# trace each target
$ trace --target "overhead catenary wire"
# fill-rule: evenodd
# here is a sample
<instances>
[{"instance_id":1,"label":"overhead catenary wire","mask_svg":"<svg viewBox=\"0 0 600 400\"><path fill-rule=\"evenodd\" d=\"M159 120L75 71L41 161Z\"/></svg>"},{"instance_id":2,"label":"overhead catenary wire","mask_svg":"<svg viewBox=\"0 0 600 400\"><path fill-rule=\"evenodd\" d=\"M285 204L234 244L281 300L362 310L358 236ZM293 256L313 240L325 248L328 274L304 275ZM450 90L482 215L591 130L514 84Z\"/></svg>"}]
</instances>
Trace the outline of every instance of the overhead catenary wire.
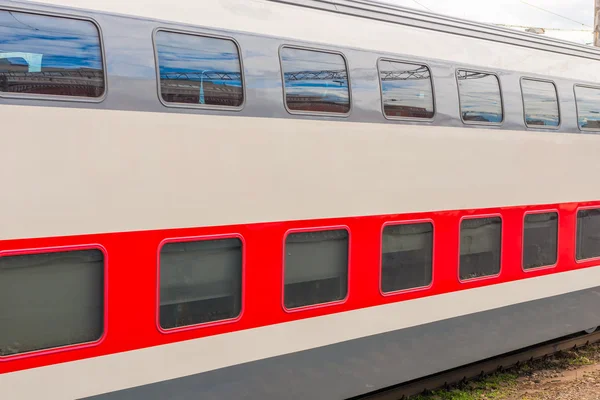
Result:
<instances>
[{"instance_id":1,"label":"overhead catenary wire","mask_svg":"<svg viewBox=\"0 0 600 400\"><path fill-rule=\"evenodd\" d=\"M422 7L431 12L435 12L434 11L420 2L416 0L411 0L415 3Z\"/></svg>"},{"instance_id":2,"label":"overhead catenary wire","mask_svg":"<svg viewBox=\"0 0 600 400\"><path fill-rule=\"evenodd\" d=\"M545 12L559 17L570 21L583 26L588 26L586 27L592 28L592 27L584 23L575 20L560 14L554 12L539 6L531 4L523 0L520 0L521 3Z\"/></svg>"},{"instance_id":3,"label":"overhead catenary wire","mask_svg":"<svg viewBox=\"0 0 600 400\"><path fill-rule=\"evenodd\" d=\"M554 28L536 27L539 28L543 29L546 31L555 31L574 32L593 32L593 29L570 29L558 28ZM505 27L514 28L522 28L526 29L529 28L533 28L533 26L517 25L508 24L494 23L494 25Z\"/></svg>"}]
</instances>

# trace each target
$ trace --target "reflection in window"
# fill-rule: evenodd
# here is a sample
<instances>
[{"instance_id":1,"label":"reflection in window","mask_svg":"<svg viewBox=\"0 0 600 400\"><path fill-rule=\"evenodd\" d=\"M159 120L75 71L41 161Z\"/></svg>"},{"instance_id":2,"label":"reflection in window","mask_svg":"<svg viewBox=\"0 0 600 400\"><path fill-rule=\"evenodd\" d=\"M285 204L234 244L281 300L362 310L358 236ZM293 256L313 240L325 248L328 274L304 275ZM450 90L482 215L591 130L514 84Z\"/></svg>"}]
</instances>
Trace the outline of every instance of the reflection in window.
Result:
<instances>
[{"instance_id":1,"label":"reflection in window","mask_svg":"<svg viewBox=\"0 0 600 400\"><path fill-rule=\"evenodd\" d=\"M589 129L600 130L600 89L580 86L575 86L575 91L577 106L579 128L583 129Z\"/></svg>"},{"instance_id":2,"label":"reflection in window","mask_svg":"<svg viewBox=\"0 0 600 400\"><path fill-rule=\"evenodd\" d=\"M472 71L458 70L458 84L462 119L466 122L501 123L503 119L503 113L499 81L496 75Z\"/></svg>"},{"instance_id":3,"label":"reflection in window","mask_svg":"<svg viewBox=\"0 0 600 400\"><path fill-rule=\"evenodd\" d=\"M242 288L242 241L236 238L170 243L163 246L160 252L160 324L163 329L167 329L235 318L241 314Z\"/></svg>"},{"instance_id":4,"label":"reflection in window","mask_svg":"<svg viewBox=\"0 0 600 400\"><path fill-rule=\"evenodd\" d=\"M4 356L97 341L101 337L104 330L104 254L99 250L78 250L72 251L4 256L0 257L0 356Z\"/></svg>"},{"instance_id":5,"label":"reflection in window","mask_svg":"<svg viewBox=\"0 0 600 400\"><path fill-rule=\"evenodd\" d=\"M286 237L285 248L285 273L284 302L286 308L294 308L337 301L345 298L348 286L348 231L342 230L291 233Z\"/></svg>"},{"instance_id":6,"label":"reflection in window","mask_svg":"<svg viewBox=\"0 0 600 400\"><path fill-rule=\"evenodd\" d=\"M489 217L485 218L466 219L461 222L460 233L460 279L463 280L493 275L500 273L501 241L502 222L500 217Z\"/></svg>"},{"instance_id":7,"label":"reflection in window","mask_svg":"<svg viewBox=\"0 0 600 400\"><path fill-rule=\"evenodd\" d=\"M428 66L383 60L379 62L379 72L382 91L384 114L389 117L420 118L432 118L434 114L433 92L430 72Z\"/></svg>"},{"instance_id":8,"label":"reflection in window","mask_svg":"<svg viewBox=\"0 0 600 400\"><path fill-rule=\"evenodd\" d=\"M156 35L156 43L160 80L160 92L164 102L203 105L210 105L230 107L241 107L244 99L240 58L237 45L231 40L193 35L159 31Z\"/></svg>"},{"instance_id":9,"label":"reflection in window","mask_svg":"<svg viewBox=\"0 0 600 400\"><path fill-rule=\"evenodd\" d=\"M428 286L432 280L433 234L433 225L429 223L419 223L415 224L406 224L390 226L386 226L383 231L382 242L382 257L381 288L384 293Z\"/></svg>"},{"instance_id":10,"label":"reflection in window","mask_svg":"<svg viewBox=\"0 0 600 400\"><path fill-rule=\"evenodd\" d=\"M576 256L578 260L600 257L600 209L587 209L585 210L579 210L577 214L577 229L576 252Z\"/></svg>"},{"instance_id":11,"label":"reflection in window","mask_svg":"<svg viewBox=\"0 0 600 400\"><path fill-rule=\"evenodd\" d=\"M88 97L100 97L104 92L104 77L99 32L93 23L86 21L0 10L0 92Z\"/></svg>"},{"instance_id":12,"label":"reflection in window","mask_svg":"<svg viewBox=\"0 0 600 400\"><path fill-rule=\"evenodd\" d=\"M341 113L348 113L350 109L349 83L347 69L344 58L338 54L291 48L283 48L281 52L282 68L284 73L285 99L288 109L295 111Z\"/></svg>"},{"instance_id":13,"label":"reflection in window","mask_svg":"<svg viewBox=\"0 0 600 400\"><path fill-rule=\"evenodd\" d=\"M553 83L533 80L529 79L523 79L521 84L522 86L525 115L525 121L527 126L544 126L555 127L559 126L559 111L558 98L555 85Z\"/></svg>"},{"instance_id":14,"label":"reflection in window","mask_svg":"<svg viewBox=\"0 0 600 400\"><path fill-rule=\"evenodd\" d=\"M550 213L530 214L526 215L524 223L523 258L523 268L528 269L554 265L557 260L558 222L558 215L555 211Z\"/></svg>"}]
</instances>

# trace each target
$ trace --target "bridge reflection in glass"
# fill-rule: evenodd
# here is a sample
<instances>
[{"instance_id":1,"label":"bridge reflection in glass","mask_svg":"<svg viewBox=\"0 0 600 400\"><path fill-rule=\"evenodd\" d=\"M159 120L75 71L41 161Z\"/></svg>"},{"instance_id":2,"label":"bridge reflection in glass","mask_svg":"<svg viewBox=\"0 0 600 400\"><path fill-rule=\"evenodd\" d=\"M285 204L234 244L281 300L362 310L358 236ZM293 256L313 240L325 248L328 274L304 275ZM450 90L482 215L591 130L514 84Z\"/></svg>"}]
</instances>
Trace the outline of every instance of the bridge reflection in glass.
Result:
<instances>
[{"instance_id":1,"label":"bridge reflection in glass","mask_svg":"<svg viewBox=\"0 0 600 400\"><path fill-rule=\"evenodd\" d=\"M336 113L348 113L350 109L349 83L346 63L343 57L339 54L285 47L281 49L281 58L285 87L285 98L288 109L295 111Z\"/></svg>"},{"instance_id":2,"label":"bridge reflection in glass","mask_svg":"<svg viewBox=\"0 0 600 400\"><path fill-rule=\"evenodd\" d=\"M499 81L495 75L474 71L458 70L458 82L461 112L462 119L466 122L499 123L503 122L503 112L501 95Z\"/></svg>"},{"instance_id":3,"label":"bridge reflection in glass","mask_svg":"<svg viewBox=\"0 0 600 400\"><path fill-rule=\"evenodd\" d=\"M559 108L556 88L552 82L538 81L524 78L521 82L525 114L525 121L528 126L541 127L558 127L560 122L559 119Z\"/></svg>"},{"instance_id":4,"label":"bridge reflection in glass","mask_svg":"<svg viewBox=\"0 0 600 400\"><path fill-rule=\"evenodd\" d=\"M429 119L434 117L434 105L432 83L430 71L427 66L423 65L383 60L379 61L379 72L382 91L383 107L385 115L389 117L412 118L422 118Z\"/></svg>"},{"instance_id":5,"label":"bridge reflection in glass","mask_svg":"<svg viewBox=\"0 0 600 400\"><path fill-rule=\"evenodd\" d=\"M95 25L88 21L0 10L0 92L27 94L34 94L89 97L101 97L104 92L104 78L100 40L98 31Z\"/></svg>"},{"instance_id":6,"label":"bridge reflection in glass","mask_svg":"<svg viewBox=\"0 0 600 400\"><path fill-rule=\"evenodd\" d=\"M596 130L600 129L600 88L596 88L580 86L575 86L575 92L578 116L578 124L581 129L591 129Z\"/></svg>"},{"instance_id":7,"label":"bridge reflection in glass","mask_svg":"<svg viewBox=\"0 0 600 400\"><path fill-rule=\"evenodd\" d=\"M156 44L158 59L160 79L161 97L165 102L233 107L240 107L244 100L240 59L238 47L232 40L160 31L156 35Z\"/></svg>"}]
</instances>

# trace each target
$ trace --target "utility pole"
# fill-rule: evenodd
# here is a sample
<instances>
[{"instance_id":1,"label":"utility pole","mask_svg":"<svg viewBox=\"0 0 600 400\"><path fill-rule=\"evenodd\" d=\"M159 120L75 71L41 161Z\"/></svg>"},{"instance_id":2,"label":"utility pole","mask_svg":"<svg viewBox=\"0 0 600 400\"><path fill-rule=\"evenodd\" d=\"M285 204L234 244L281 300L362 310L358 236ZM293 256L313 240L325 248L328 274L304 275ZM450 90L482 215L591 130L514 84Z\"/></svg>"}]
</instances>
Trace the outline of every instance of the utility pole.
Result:
<instances>
[{"instance_id":1,"label":"utility pole","mask_svg":"<svg viewBox=\"0 0 600 400\"><path fill-rule=\"evenodd\" d=\"M594 46L599 47L600 47L600 0L595 0L594 17L595 15L594 26Z\"/></svg>"}]
</instances>

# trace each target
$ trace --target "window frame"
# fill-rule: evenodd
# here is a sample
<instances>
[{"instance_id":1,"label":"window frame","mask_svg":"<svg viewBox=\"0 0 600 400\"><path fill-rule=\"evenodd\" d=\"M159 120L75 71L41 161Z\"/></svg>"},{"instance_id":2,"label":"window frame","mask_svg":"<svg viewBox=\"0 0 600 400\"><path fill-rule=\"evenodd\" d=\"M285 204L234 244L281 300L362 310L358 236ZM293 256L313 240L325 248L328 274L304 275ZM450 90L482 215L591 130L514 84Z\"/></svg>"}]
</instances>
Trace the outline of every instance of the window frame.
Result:
<instances>
[{"instance_id":1,"label":"window frame","mask_svg":"<svg viewBox=\"0 0 600 400\"><path fill-rule=\"evenodd\" d=\"M0 356L0 363L33 357L43 356L65 352L85 349L99 346L105 341L109 328L108 309L108 299L109 295L108 286L108 263L109 265L108 253L105 247L97 243L92 243L88 244L59 246L6 250L0 251L0 257L46 254L65 252L70 252L90 250L99 250L103 255L104 260L103 273L103 313L102 317L103 325L103 330L101 336L97 339L92 341L36 350L5 356Z\"/></svg>"},{"instance_id":2,"label":"window frame","mask_svg":"<svg viewBox=\"0 0 600 400\"><path fill-rule=\"evenodd\" d=\"M502 275L503 267L504 250L505 238L504 219L501 213L490 213L486 214L478 214L463 216L459 219L458 228L458 259L457 278L460 284L466 284L499 278ZM500 239L499 270L497 274L477 277L474 278L462 279L460 274L461 264L460 262L461 254L460 250L461 246L461 232L462 222L465 220L492 218L496 218L496 217L500 219L501 224Z\"/></svg>"},{"instance_id":3,"label":"window frame","mask_svg":"<svg viewBox=\"0 0 600 400\"><path fill-rule=\"evenodd\" d=\"M186 30L173 28L157 27L152 31L152 43L154 56L157 91L157 95L160 102L163 106L171 108L210 110L240 112L245 108L247 100L247 89L242 50L241 46L237 40L231 36L222 35L204 32L200 30ZM242 95L243 97L241 105L233 107L219 105L201 104L182 103L168 102L163 99L162 94L160 74L160 66L158 54L158 48L156 38L159 32L163 32L215 39L232 41L236 48L239 56L240 72L242 88Z\"/></svg>"},{"instance_id":4,"label":"window frame","mask_svg":"<svg viewBox=\"0 0 600 400\"><path fill-rule=\"evenodd\" d=\"M323 226L299 228L293 228L286 230L283 236L282 246L281 291L281 306L285 313L293 313L345 304L349 299L351 287L350 283L351 281L352 247L351 230L347 225L332 225L330 226ZM286 253L286 244L287 238L290 234L299 233L331 231L336 230L346 230L348 237L348 247L347 276L347 288L345 297L341 299L318 304L314 304L292 308L287 308L285 304L285 299Z\"/></svg>"},{"instance_id":5,"label":"window frame","mask_svg":"<svg viewBox=\"0 0 600 400\"><path fill-rule=\"evenodd\" d=\"M96 29L98 33L103 78L104 82L104 86L102 95L97 97L70 96L28 93L26 94L22 93L0 92L0 98L27 100L61 101L70 102L95 103L102 103L107 97L109 88L105 48L102 29L99 23L93 18L85 15L69 14L50 11L32 10L1 5L0 11L16 12L41 16L67 19L92 23Z\"/></svg>"},{"instance_id":6,"label":"window frame","mask_svg":"<svg viewBox=\"0 0 600 400\"><path fill-rule=\"evenodd\" d=\"M459 67L455 69L455 79L457 87L458 100L459 110L459 116L462 123L466 125L485 126L496 126L498 127L503 126L506 120L506 110L504 102L504 98L501 79L498 73L481 69L463 68ZM502 120L499 122L468 121L464 121L462 110L462 100L460 92L459 71L464 71L469 72L480 73L495 76L497 79L500 97L500 103L502 115Z\"/></svg>"},{"instance_id":7,"label":"window frame","mask_svg":"<svg viewBox=\"0 0 600 400\"><path fill-rule=\"evenodd\" d=\"M577 257L578 243L578 233L579 219L578 217L579 211L592 210L600 210L600 205L592 205L590 206L578 206L575 211L574 216L574 236L573 257L576 264L583 264L600 260L600 255L595 257L578 259Z\"/></svg>"},{"instance_id":8,"label":"window frame","mask_svg":"<svg viewBox=\"0 0 600 400\"><path fill-rule=\"evenodd\" d=\"M541 130L543 131L548 130L557 131L555 130L560 130L563 122L562 117L562 111L558 88L555 81L547 79L534 78L526 76L521 76L519 82L521 90L521 95L523 107L523 119L526 129ZM549 83L553 85L555 91L558 110L558 126L549 126L527 125L527 118L525 102L525 97L523 89L523 80L536 81L536 82Z\"/></svg>"},{"instance_id":9,"label":"window frame","mask_svg":"<svg viewBox=\"0 0 600 400\"><path fill-rule=\"evenodd\" d=\"M561 218L559 210L555 208L546 209L529 211L524 212L523 217L522 233L521 246L521 268L524 273L532 273L537 271L556 268L559 262L560 248L560 235L560 226ZM551 213L557 214L557 225L556 244L557 248L556 253L556 259L555 263L551 265L547 265L536 267L526 269L524 262L525 228L525 222L527 215L547 214Z\"/></svg>"},{"instance_id":10,"label":"window frame","mask_svg":"<svg viewBox=\"0 0 600 400\"><path fill-rule=\"evenodd\" d=\"M397 59L386 57L379 57L376 62L377 73L377 77L379 85L380 93L381 111L385 119L393 121L404 121L417 122L432 123L435 119L437 115L437 107L433 74L431 67L427 62L413 61L405 61L401 59ZM393 62L414 65L424 66L429 70L430 76L433 111L433 114L431 118L403 117L388 116L385 112L384 106L383 89L383 83L381 78L380 62Z\"/></svg>"},{"instance_id":11,"label":"window frame","mask_svg":"<svg viewBox=\"0 0 600 400\"><path fill-rule=\"evenodd\" d=\"M398 221L389 221L382 224L380 232L380 243L379 248L380 252L379 257L379 292L382 297L389 297L407 293L424 291L432 288L435 280L436 247L436 225L434 220L430 218L419 219ZM384 231L387 226L414 225L419 224L423 224L428 222L432 227L432 248L431 271L431 282L426 286L421 286L412 288L396 290L388 292L384 292L382 288L383 268L383 237Z\"/></svg>"},{"instance_id":12,"label":"window frame","mask_svg":"<svg viewBox=\"0 0 600 400\"><path fill-rule=\"evenodd\" d=\"M328 116L342 118L348 118L351 114L353 110L353 104L352 87L350 73L350 65L348 60L342 51L305 46L283 44L279 46L278 53L279 62L284 106L287 112L292 115L317 116ZM287 91L285 81L285 72L283 62L282 52L285 48L300 50L331 54L340 55L344 61L347 75L349 108L346 113L320 112L315 111L293 110L288 107L287 100Z\"/></svg>"},{"instance_id":13,"label":"window frame","mask_svg":"<svg viewBox=\"0 0 600 400\"><path fill-rule=\"evenodd\" d=\"M236 323L242 319L245 312L246 274L246 242L242 234L236 233L190 236L179 236L166 238L161 241L158 246L156 256L155 320L157 330L162 334L168 335L175 333L191 331L215 326L226 325ZM160 291L161 287L160 272L160 257L163 247L168 244L177 243L182 243L217 240L225 240L228 239L239 239L242 247L241 252L242 259L241 272L241 291L240 295L241 301L239 314L235 317L226 319L206 322L166 329L161 326L160 321L160 310L161 304Z\"/></svg>"},{"instance_id":14,"label":"window frame","mask_svg":"<svg viewBox=\"0 0 600 400\"><path fill-rule=\"evenodd\" d=\"M582 84L575 83L573 86L573 92L576 111L576 124L580 132L600 132L600 128L596 129L590 128L582 128L579 122L580 112L579 103L577 99L577 95L576 90L577 87L600 90L600 86L596 86L587 84Z\"/></svg>"}]
</instances>

